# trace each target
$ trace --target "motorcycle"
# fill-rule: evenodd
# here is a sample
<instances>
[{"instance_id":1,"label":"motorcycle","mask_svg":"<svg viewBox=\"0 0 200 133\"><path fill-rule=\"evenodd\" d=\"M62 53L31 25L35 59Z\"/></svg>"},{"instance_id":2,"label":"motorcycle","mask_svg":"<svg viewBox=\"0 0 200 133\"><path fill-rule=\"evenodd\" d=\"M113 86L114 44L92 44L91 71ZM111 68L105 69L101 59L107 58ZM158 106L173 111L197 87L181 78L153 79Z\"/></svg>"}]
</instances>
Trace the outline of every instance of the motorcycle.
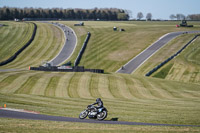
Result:
<instances>
[{"instance_id":1,"label":"motorcycle","mask_svg":"<svg viewBox=\"0 0 200 133\"><path fill-rule=\"evenodd\" d=\"M93 119L104 120L107 116L107 112L108 112L106 108L104 107L96 109L95 106L91 105L88 105L87 108L88 109L86 109L80 113L79 118L80 119L85 119L88 115L89 119Z\"/></svg>"}]
</instances>

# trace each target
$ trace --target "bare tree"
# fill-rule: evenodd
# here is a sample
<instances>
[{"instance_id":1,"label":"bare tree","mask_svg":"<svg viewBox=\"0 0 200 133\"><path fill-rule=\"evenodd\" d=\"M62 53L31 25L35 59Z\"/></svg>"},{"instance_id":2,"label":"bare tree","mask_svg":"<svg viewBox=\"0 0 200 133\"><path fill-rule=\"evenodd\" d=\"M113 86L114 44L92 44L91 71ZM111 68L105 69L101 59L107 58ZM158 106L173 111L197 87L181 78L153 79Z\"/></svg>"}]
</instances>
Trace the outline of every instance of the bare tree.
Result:
<instances>
[{"instance_id":1,"label":"bare tree","mask_svg":"<svg viewBox=\"0 0 200 133\"><path fill-rule=\"evenodd\" d=\"M172 14L169 16L171 20L173 20L177 17L173 14Z\"/></svg>"},{"instance_id":2,"label":"bare tree","mask_svg":"<svg viewBox=\"0 0 200 133\"><path fill-rule=\"evenodd\" d=\"M146 20L151 21L152 19L152 14L151 13L147 13L146 18Z\"/></svg>"},{"instance_id":3,"label":"bare tree","mask_svg":"<svg viewBox=\"0 0 200 133\"><path fill-rule=\"evenodd\" d=\"M192 15L188 15L187 18L190 20L200 20L200 14L190 14Z\"/></svg>"},{"instance_id":4,"label":"bare tree","mask_svg":"<svg viewBox=\"0 0 200 133\"><path fill-rule=\"evenodd\" d=\"M138 20L140 20L144 17L142 12L139 12L137 15Z\"/></svg>"},{"instance_id":5,"label":"bare tree","mask_svg":"<svg viewBox=\"0 0 200 133\"><path fill-rule=\"evenodd\" d=\"M178 20L184 20L185 19L185 15L181 14L176 14L177 21Z\"/></svg>"},{"instance_id":6,"label":"bare tree","mask_svg":"<svg viewBox=\"0 0 200 133\"><path fill-rule=\"evenodd\" d=\"M129 15L129 18L132 18L132 11L130 10L125 10L125 13Z\"/></svg>"}]
</instances>

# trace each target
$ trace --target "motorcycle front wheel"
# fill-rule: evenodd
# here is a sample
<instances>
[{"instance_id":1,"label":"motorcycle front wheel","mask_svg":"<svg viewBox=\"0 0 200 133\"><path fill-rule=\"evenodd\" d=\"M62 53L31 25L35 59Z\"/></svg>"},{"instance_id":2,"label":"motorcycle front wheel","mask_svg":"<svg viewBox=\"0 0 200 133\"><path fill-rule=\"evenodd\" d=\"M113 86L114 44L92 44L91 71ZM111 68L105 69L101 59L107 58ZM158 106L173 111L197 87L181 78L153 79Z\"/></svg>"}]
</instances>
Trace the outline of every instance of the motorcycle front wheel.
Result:
<instances>
[{"instance_id":1,"label":"motorcycle front wheel","mask_svg":"<svg viewBox=\"0 0 200 133\"><path fill-rule=\"evenodd\" d=\"M107 111L103 110L105 111L101 112L97 115L97 119L100 120L104 120L107 116Z\"/></svg>"},{"instance_id":2,"label":"motorcycle front wheel","mask_svg":"<svg viewBox=\"0 0 200 133\"><path fill-rule=\"evenodd\" d=\"M89 111L85 110L81 112L79 116L79 119L84 119L88 116L88 112Z\"/></svg>"}]
</instances>

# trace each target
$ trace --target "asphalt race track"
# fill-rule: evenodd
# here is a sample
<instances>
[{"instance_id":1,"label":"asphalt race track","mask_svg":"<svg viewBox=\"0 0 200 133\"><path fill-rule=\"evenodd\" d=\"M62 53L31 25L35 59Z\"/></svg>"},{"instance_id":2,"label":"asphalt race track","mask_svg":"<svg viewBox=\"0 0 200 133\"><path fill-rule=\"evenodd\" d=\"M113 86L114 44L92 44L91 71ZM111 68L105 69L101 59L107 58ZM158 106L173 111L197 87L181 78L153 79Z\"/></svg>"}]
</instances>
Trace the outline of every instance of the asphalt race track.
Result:
<instances>
[{"instance_id":1,"label":"asphalt race track","mask_svg":"<svg viewBox=\"0 0 200 133\"><path fill-rule=\"evenodd\" d=\"M55 58L48 62L50 63L54 66L56 66L62 63L68 59L73 53L77 43L77 37L74 31L69 27L62 24L56 23L54 23L52 24L58 27L63 30L65 37L65 43L63 47L59 53Z\"/></svg>"},{"instance_id":2,"label":"asphalt race track","mask_svg":"<svg viewBox=\"0 0 200 133\"><path fill-rule=\"evenodd\" d=\"M127 125L136 125L153 126L172 126L189 127L200 127L200 125L185 125L171 124L167 124L149 123L131 122L120 121L116 121L106 120L102 121L86 119L82 120L78 118L62 117L60 116L53 116L38 114L28 113L15 111L0 109L0 117L5 118L12 118L21 119L38 120L43 120L54 121L71 122L89 123L109 124ZM77 116L78 117L78 113Z\"/></svg>"},{"instance_id":3,"label":"asphalt race track","mask_svg":"<svg viewBox=\"0 0 200 133\"><path fill-rule=\"evenodd\" d=\"M178 36L182 34L184 34L189 33L187 34L195 33L199 33L200 31L184 31L180 32L175 32L169 33L163 36L158 40L147 48L142 52L131 60L116 72L119 73L125 73L130 74L132 73L139 67L148 59L161 48L171 40Z\"/></svg>"}]
</instances>

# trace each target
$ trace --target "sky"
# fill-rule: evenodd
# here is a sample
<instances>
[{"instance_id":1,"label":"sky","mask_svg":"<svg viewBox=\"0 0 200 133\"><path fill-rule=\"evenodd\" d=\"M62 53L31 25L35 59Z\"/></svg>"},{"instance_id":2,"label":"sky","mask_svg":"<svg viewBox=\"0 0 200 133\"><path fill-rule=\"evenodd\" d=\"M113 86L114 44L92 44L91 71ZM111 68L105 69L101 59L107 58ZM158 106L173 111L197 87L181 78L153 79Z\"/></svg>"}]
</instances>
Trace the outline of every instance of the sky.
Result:
<instances>
[{"instance_id":1,"label":"sky","mask_svg":"<svg viewBox=\"0 0 200 133\"><path fill-rule=\"evenodd\" d=\"M170 14L176 14L180 13L186 15L186 16L190 14L200 14L200 0L0 0L0 7L8 6L9 7L15 7L22 8L27 7L40 8L38 7L45 8L64 8L62 9L69 8L74 8L91 9L96 7L99 8L117 8L129 10L132 12L131 18L136 18L138 12L142 12L145 17L147 13L151 13L153 17L153 19L169 19Z\"/></svg>"}]
</instances>

